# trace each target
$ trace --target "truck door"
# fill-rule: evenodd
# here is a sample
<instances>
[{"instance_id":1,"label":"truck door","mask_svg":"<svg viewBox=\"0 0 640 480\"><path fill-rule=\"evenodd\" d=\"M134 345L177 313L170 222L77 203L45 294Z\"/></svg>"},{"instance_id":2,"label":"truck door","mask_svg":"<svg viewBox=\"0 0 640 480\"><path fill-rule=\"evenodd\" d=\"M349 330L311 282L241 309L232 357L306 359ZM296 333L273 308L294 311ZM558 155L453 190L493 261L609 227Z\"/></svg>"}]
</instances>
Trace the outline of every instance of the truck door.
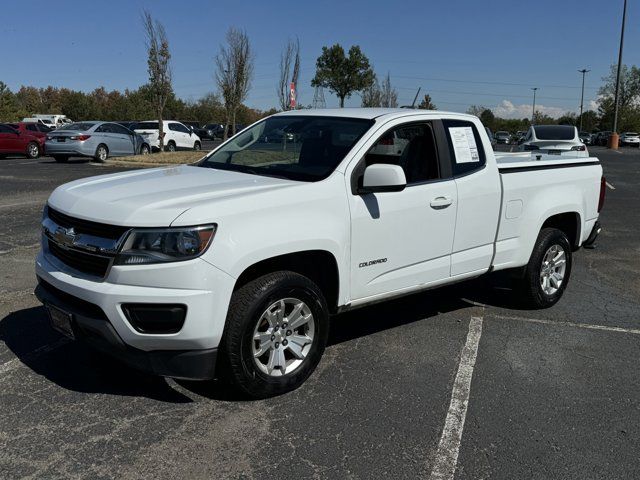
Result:
<instances>
[{"instance_id":1,"label":"truck door","mask_svg":"<svg viewBox=\"0 0 640 480\"><path fill-rule=\"evenodd\" d=\"M435 130L439 123L427 121L423 120L409 122L405 119L399 119L392 122L365 146L366 152L351 172L350 210L352 225L351 264L351 300L367 298L446 280L450 275L450 258L453 241L457 204L456 182L441 168ZM407 179L407 186L403 191L368 194L357 194L357 187L367 166L376 163L389 163L402 166Z\"/></svg>"},{"instance_id":2,"label":"truck door","mask_svg":"<svg viewBox=\"0 0 640 480\"><path fill-rule=\"evenodd\" d=\"M454 239L451 259L452 259L451 273L452 277L465 274L480 273L489 268L493 257L495 239L499 221L501 197L501 187L499 174L490 143L486 139L486 135L480 136L482 125L466 120L442 120L448 144L449 159L457 190L458 205Z\"/></svg>"}]
</instances>

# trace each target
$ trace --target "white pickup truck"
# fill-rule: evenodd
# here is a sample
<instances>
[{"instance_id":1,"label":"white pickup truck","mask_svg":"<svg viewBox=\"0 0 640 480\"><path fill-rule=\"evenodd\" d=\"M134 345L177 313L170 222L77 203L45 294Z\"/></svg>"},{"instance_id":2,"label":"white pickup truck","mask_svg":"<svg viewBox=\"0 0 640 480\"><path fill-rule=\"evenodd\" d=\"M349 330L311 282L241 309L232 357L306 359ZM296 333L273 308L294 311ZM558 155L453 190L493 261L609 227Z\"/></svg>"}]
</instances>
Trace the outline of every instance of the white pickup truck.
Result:
<instances>
[{"instance_id":1,"label":"white pickup truck","mask_svg":"<svg viewBox=\"0 0 640 480\"><path fill-rule=\"evenodd\" d=\"M520 154L495 156L483 124L474 116L433 111L374 109L291 111L268 117L242 131L203 158L198 164L124 172L79 180L58 187L49 198L42 220L42 248L36 259L37 295L47 308L52 325L64 334L91 344L139 368L167 377L206 380L220 374L250 396L263 397L291 390L302 384L319 363L327 340L330 315L375 302L507 269L513 272L522 301L540 308L551 306L563 295L571 272L573 250L592 244L600 230L598 218L604 199L603 171L597 158L543 158Z\"/></svg>"}]
</instances>

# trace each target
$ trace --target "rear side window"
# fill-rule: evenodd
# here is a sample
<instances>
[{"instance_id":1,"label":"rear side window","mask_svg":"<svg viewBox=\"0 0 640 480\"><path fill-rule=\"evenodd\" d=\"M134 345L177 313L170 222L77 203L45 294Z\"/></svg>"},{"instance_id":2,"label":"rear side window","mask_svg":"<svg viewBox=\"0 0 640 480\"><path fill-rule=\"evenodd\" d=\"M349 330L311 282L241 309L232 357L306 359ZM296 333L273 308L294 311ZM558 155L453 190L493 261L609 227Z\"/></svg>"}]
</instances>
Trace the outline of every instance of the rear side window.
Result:
<instances>
[{"instance_id":1,"label":"rear side window","mask_svg":"<svg viewBox=\"0 0 640 480\"><path fill-rule=\"evenodd\" d=\"M38 130L35 124L27 124L26 127L27 130L32 131L38 131Z\"/></svg>"},{"instance_id":2,"label":"rear side window","mask_svg":"<svg viewBox=\"0 0 640 480\"><path fill-rule=\"evenodd\" d=\"M474 124L471 122L459 120L443 120L443 124L447 139L452 168L453 176L459 176L468 174L484 168L486 161L486 157L481 138Z\"/></svg>"},{"instance_id":3,"label":"rear side window","mask_svg":"<svg viewBox=\"0 0 640 480\"><path fill-rule=\"evenodd\" d=\"M571 126L549 125L545 126L536 126L532 128L534 128L537 139L542 140L573 140L575 137L575 127Z\"/></svg>"}]
</instances>

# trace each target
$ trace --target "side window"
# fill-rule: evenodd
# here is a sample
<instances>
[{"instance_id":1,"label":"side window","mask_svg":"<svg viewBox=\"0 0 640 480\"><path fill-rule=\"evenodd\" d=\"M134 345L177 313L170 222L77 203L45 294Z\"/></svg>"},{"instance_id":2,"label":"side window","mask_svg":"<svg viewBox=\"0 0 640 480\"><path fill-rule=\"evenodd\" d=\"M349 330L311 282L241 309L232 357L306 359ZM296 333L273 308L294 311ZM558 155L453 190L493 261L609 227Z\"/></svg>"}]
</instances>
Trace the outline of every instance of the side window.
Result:
<instances>
[{"instance_id":1,"label":"side window","mask_svg":"<svg viewBox=\"0 0 640 480\"><path fill-rule=\"evenodd\" d=\"M438 156L433 129L431 123L412 123L399 126L384 133L365 155L365 167L374 164L392 164L401 166L406 174L407 186L441 178L439 168Z\"/></svg>"},{"instance_id":2,"label":"side window","mask_svg":"<svg viewBox=\"0 0 640 480\"><path fill-rule=\"evenodd\" d=\"M104 124L100 126L94 131L97 133L113 133L110 124Z\"/></svg>"},{"instance_id":3,"label":"side window","mask_svg":"<svg viewBox=\"0 0 640 480\"><path fill-rule=\"evenodd\" d=\"M175 131L179 131L178 126L178 124L174 123L170 123L168 124L169 130Z\"/></svg>"},{"instance_id":4,"label":"side window","mask_svg":"<svg viewBox=\"0 0 640 480\"><path fill-rule=\"evenodd\" d=\"M130 135L130 132L124 127L120 125L116 124L112 124L111 127L113 133L115 133L123 135Z\"/></svg>"},{"instance_id":5,"label":"side window","mask_svg":"<svg viewBox=\"0 0 640 480\"><path fill-rule=\"evenodd\" d=\"M26 127L26 129L30 131L34 131L37 132L38 130L35 124L27 124Z\"/></svg>"},{"instance_id":6,"label":"side window","mask_svg":"<svg viewBox=\"0 0 640 480\"><path fill-rule=\"evenodd\" d=\"M475 126L472 122L459 120L443 120L443 124L448 143L450 157L453 175L458 176L465 175L481 169L486 165L486 157L481 138Z\"/></svg>"},{"instance_id":7,"label":"side window","mask_svg":"<svg viewBox=\"0 0 640 480\"><path fill-rule=\"evenodd\" d=\"M0 133L15 133L15 131L9 127L5 125L0 125Z\"/></svg>"},{"instance_id":8,"label":"side window","mask_svg":"<svg viewBox=\"0 0 640 480\"><path fill-rule=\"evenodd\" d=\"M178 123L172 125L176 126L173 128L177 131L184 133L190 133L191 131L185 126L181 124L176 124Z\"/></svg>"}]
</instances>

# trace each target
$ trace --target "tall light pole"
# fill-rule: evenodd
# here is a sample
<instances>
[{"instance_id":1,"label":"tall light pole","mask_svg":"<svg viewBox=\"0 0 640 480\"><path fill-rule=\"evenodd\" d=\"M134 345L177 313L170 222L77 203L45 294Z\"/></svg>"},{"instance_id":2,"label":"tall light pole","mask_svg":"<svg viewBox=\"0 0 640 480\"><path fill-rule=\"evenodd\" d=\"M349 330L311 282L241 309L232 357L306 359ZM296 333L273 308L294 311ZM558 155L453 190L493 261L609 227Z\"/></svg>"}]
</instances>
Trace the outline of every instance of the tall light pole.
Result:
<instances>
[{"instance_id":1,"label":"tall light pole","mask_svg":"<svg viewBox=\"0 0 640 480\"><path fill-rule=\"evenodd\" d=\"M538 87L534 87L530 89L533 90L533 103L532 114L531 123L533 126L535 114L536 94L537 89L538 91Z\"/></svg>"},{"instance_id":2,"label":"tall light pole","mask_svg":"<svg viewBox=\"0 0 640 480\"><path fill-rule=\"evenodd\" d=\"M581 95L580 112L579 131L582 131L583 119L583 110L584 92L585 78L585 74L591 70L583 69L578 71L583 74L582 75L582 86Z\"/></svg>"},{"instance_id":3,"label":"tall light pole","mask_svg":"<svg viewBox=\"0 0 640 480\"><path fill-rule=\"evenodd\" d=\"M624 34L626 18L626 14L627 0L624 0L623 8L623 12L621 32L620 41L618 61L617 70L616 85L615 89L614 112L613 133L617 135L617 122L618 118L619 98L619 92L620 80L622 64L622 59L624 39ZM611 145L612 148L617 148L617 140L616 142L616 146Z\"/></svg>"}]
</instances>

